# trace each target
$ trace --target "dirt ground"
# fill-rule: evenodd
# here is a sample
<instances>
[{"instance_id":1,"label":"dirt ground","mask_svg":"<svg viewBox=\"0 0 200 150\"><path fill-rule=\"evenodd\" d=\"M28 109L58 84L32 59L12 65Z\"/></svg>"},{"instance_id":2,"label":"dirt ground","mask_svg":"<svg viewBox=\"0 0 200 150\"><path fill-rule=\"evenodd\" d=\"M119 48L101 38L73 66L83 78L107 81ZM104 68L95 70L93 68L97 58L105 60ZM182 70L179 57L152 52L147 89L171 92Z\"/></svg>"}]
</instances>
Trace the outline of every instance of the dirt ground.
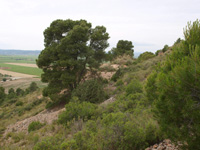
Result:
<instances>
[{"instance_id":1,"label":"dirt ground","mask_svg":"<svg viewBox=\"0 0 200 150\"><path fill-rule=\"evenodd\" d=\"M7 93L9 91L7 90L11 88L18 89L16 88L27 89L25 88L29 87L30 83L33 82L40 82L40 78L16 78L15 80L3 82L0 82L0 88L1 86L5 88L5 92Z\"/></svg>"},{"instance_id":2,"label":"dirt ground","mask_svg":"<svg viewBox=\"0 0 200 150\"><path fill-rule=\"evenodd\" d=\"M37 77L38 76L25 74L9 71L1 69L0 68L0 73L3 74L11 75L12 77L16 77L29 78Z\"/></svg>"},{"instance_id":3,"label":"dirt ground","mask_svg":"<svg viewBox=\"0 0 200 150\"><path fill-rule=\"evenodd\" d=\"M38 68L36 64L32 64L24 63L5 63L8 64L22 66L31 67Z\"/></svg>"}]
</instances>

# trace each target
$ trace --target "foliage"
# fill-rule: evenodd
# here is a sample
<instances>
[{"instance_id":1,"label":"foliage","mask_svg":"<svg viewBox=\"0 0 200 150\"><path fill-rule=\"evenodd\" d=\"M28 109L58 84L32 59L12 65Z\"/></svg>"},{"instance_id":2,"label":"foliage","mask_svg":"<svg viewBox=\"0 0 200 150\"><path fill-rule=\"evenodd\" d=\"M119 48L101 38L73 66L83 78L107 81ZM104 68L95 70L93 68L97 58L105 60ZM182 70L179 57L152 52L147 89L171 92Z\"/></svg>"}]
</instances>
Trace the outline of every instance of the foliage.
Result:
<instances>
[{"instance_id":1,"label":"foliage","mask_svg":"<svg viewBox=\"0 0 200 150\"><path fill-rule=\"evenodd\" d=\"M16 106L22 106L23 104L23 102L21 101L17 101L16 104Z\"/></svg>"},{"instance_id":2,"label":"foliage","mask_svg":"<svg viewBox=\"0 0 200 150\"><path fill-rule=\"evenodd\" d=\"M91 28L91 24L84 20L73 21L69 19L67 20L56 20L52 22L50 26L44 31L45 43L45 48L40 54L37 60L37 64L39 68L43 69L43 73L41 77L43 82L49 83L46 89L46 95L50 96L51 99L55 101L58 100L56 95L64 89L68 89L68 92L70 92L77 87L87 73L88 69L93 70L98 67L103 60L105 56L104 50L108 47L107 39L108 41L109 37L105 27L101 26L96 26L95 28Z\"/></svg>"},{"instance_id":3,"label":"foliage","mask_svg":"<svg viewBox=\"0 0 200 150\"><path fill-rule=\"evenodd\" d=\"M32 82L29 87L28 90L29 88L29 92L33 92L37 90L38 88L37 84L34 82Z\"/></svg>"},{"instance_id":4,"label":"foliage","mask_svg":"<svg viewBox=\"0 0 200 150\"><path fill-rule=\"evenodd\" d=\"M145 52L141 54L140 55L138 58L139 63L140 62L151 58L155 56L152 52Z\"/></svg>"},{"instance_id":5,"label":"foliage","mask_svg":"<svg viewBox=\"0 0 200 150\"><path fill-rule=\"evenodd\" d=\"M102 82L96 79L91 79L93 80L88 80L81 84L72 92L72 96L78 97L78 98L81 102L86 101L93 103L99 103L106 99L106 93L104 91Z\"/></svg>"},{"instance_id":6,"label":"foliage","mask_svg":"<svg viewBox=\"0 0 200 150\"><path fill-rule=\"evenodd\" d=\"M184 30L184 33L185 43L187 47L192 46L200 45L200 22L197 18L197 20L193 22L194 23L188 22L188 23Z\"/></svg>"},{"instance_id":7,"label":"foliage","mask_svg":"<svg viewBox=\"0 0 200 150\"><path fill-rule=\"evenodd\" d=\"M143 91L143 89L141 88L143 88L141 83L139 82L141 81L136 80L132 80L127 86L125 90L127 96L128 95L138 93L142 93Z\"/></svg>"},{"instance_id":8,"label":"foliage","mask_svg":"<svg viewBox=\"0 0 200 150\"><path fill-rule=\"evenodd\" d=\"M112 53L113 57L121 56L125 54L126 55L130 55L133 59L134 53L134 48L133 50L134 46L133 47L132 42L127 40L119 40L115 49L114 47L111 51L111 55Z\"/></svg>"},{"instance_id":9,"label":"foliage","mask_svg":"<svg viewBox=\"0 0 200 150\"><path fill-rule=\"evenodd\" d=\"M156 56L158 56L158 54L163 50L157 50L155 53Z\"/></svg>"},{"instance_id":10,"label":"foliage","mask_svg":"<svg viewBox=\"0 0 200 150\"><path fill-rule=\"evenodd\" d=\"M0 87L0 104L4 101L6 97L5 90L3 87Z\"/></svg>"},{"instance_id":11,"label":"foliage","mask_svg":"<svg viewBox=\"0 0 200 150\"><path fill-rule=\"evenodd\" d=\"M7 82L5 81L8 79L4 78L2 80L3 82Z\"/></svg>"},{"instance_id":12,"label":"foliage","mask_svg":"<svg viewBox=\"0 0 200 150\"><path fill-rule=\"evenodd\" d=\"M83 120L87 119L86 120L91 118L94 114L95 111L97 107L96 105L89 102L82 102L82 103L77 99L75 97L73 101L68 103L65 107L66 107L66 111L65 111L60 115L59 116L59 123L65 124L70 121L74 119L77 120L79 118L83 119Z\"/></svg>"},{"instance_id":13,"label":"foliage","mask_svg":"<svg viewBox=\"0 0 200 150\"><path fill-rule=\"evenodd\" d=\"M113 149L126 150L131 149L136 150L143 149L148 146L148 145L156 142L159 135L157 131L157 124L152 120L145 117L141 115L140 117L143 117L144 120L142 120L129 113L115 112L117 113L113 113L105 114L102 119L95 120L97 121L89 120L86 124L85 128L83 130L76 133L71 141L69 141L71 145L69 146L72 146L80 148L84 150L91 149L101 149L108 150Z\"/></svg>"},{"instance_id":14,"label":"foliage","mask_svg":"<svg viewBox=\"0 0 200 150\"><path fill-rule=\"evenodd\" d=\"M19 96L23 96L25 93L25 91L20 88L17 88L16 91L16 95Z\"/></svg>"},{"instance_id":15,"label":"foliage","mask_svg":"<svg viewBox=\"0 0 200 150\"><path fill-rule=\"evenodd\" d=\"M169 48L169 46L168 45L164 45L163 49L162 50L163 53L167 51Z\"/></svg>"},{"instance_id":16,"label":"foliage","mask_svg":"<svg viewBox=\"0 0 200 150\"><path fill-rule=\"evenodd\" d=\"M30 123L28 127L28 132L31 133L29 132L37 130L43 127L44 125L45 124L38 122L40 121L34 121Z\"/></svg>"},{"instance_id":17,"label":"foliage","mask_svg":"<svg viewBox=\"0 0 200 150\"><path fill-rule=\"evenodd\" d=\"M12 99L16 97L16 94L13 88L10 88L8 91L7 99Z\"/></svg>"},{"instance_id":18,"label":"foliage","mask_svg":"<svg viewBox=\"0 0 200 150\"><path fill-rule=\"evenodd\" d=\"M148 78L146 89L147 95L151 102L154 101L154 109L155 115L160 125L163 132L168 135L168 137L176 141L180 141L188 144L182 144L189 149L200 149L199 144L200 134L200 126L199 128L200 120L199 116L200 114L200 108L199 104L200 100L200 64L199 57L200 59L200 48L199 43L196 39L199 35L197 34L200 28L200 24L195 21L192 26L189 22L188 26L184 32L185 37L185 41L181 43L173 49L171 56L169 56L167 60L157 68L157 72L155 72Z\"/></svg>"},{"instance_id":19,"label":"foliage","mask_svg":"<svg viewBox=\"0 0 200 150\"><path fill-rule=\"evenodd\" d=\"M111 78L112 81L116 82L123 74L120 68L115 72L117 73L113 74L113 76Z\"/></svg>"},{"instance_id":20,"label":"foliage","mask_svg":"<svg viewBox=\"0 0 200 150\"><path fill-rule=\"evenodd\" d=\"M46 138L45 139L40 142L39 142L34 146L33 150L50 150L48 149L55 150L62 150L62 149L64 150L64 148L60 148L62 147L62 144L64 140L62 137L58 136L52 137L54 136Z\"/></svg>"}]
</instances>

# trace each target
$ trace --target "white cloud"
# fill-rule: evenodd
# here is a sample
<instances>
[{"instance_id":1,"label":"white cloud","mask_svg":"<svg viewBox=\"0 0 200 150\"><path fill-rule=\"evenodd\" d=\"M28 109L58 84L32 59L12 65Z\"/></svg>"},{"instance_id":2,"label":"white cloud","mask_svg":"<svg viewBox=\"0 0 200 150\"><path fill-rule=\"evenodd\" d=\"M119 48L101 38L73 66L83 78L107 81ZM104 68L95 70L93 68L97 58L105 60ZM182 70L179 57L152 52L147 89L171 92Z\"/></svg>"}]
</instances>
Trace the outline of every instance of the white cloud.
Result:
<instances>
[{"instance_id":1,"label":"white cloud","mask_svg":"<svg viewBox=\"0 0 200 150\"><path fill-rule=\"evenodd\" d=\"M43 49L43 30L48 27L53 20L58 19L67 19L69 18L74 20L81 19L85 19L93 24L93 26L100 25L104 25L109 33L111 38L109 40L110 44L110 48L116 46L117 41L122 39L127 40L131 40L135 46L135 51L144 51L148 50L153 51L162 48L165 44L172 45L175 40L180 37L183 38L183 29L189 20L194 21L200 16L200 3L196 0L174 0L163 1L157 0L139 0L141 1L133 0L72 0L74 1L65 0L0 0L0 17L1 21L0 26L0 48L11 49Z\"/></svg>"}]
</instances>

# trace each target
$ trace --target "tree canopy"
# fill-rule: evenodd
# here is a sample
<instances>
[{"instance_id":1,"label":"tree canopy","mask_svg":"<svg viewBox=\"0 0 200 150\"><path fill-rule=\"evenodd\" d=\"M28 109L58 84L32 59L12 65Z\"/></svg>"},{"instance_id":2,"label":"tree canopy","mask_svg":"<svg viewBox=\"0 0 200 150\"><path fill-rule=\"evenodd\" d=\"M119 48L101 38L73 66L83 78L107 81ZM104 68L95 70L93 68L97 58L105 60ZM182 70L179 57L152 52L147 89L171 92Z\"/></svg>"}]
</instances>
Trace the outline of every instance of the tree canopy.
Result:
<instances>
[{"instance_id":1,"label":"tree canopy","mask_svg":"<svg viewBox=\"0 0 200 150\"><path fill-rule=\"evenodd\" d=\"M50 25L44 32L44 42L45 48L40 54L37 60L37 64L39 68L43 69L43 73L41 77L43 82L49 83L47 88L44 91L44 95L48 95L53 99L58 97L57 93L60 93L63 89L67 89L69 92L76 88L86 74L89 69L91 71L99 67L100 63L104 60L105 54L105 50L109 45L107 41L109 39L109 35L106 31L106 28L103 26L97 26L94 28L92 28L92 24L87 22L86 20L80 20L74 21L69 19L67 20L57 20L53 21Z\"/></svg>"},{"instance_id":2,"label":"tree canopy","mask_svg":"<svg viewBox=\"0 0 200 150\"><path fill-rule=\"evenodd\" d=\"M114 47L111 51L111 53L112 53L114 57L126 54L131 56L132 58L134 55L134 49L133 49L134 47L131 41L125 40L119 40L115 49Z\"/></svg>"}]
</instances>

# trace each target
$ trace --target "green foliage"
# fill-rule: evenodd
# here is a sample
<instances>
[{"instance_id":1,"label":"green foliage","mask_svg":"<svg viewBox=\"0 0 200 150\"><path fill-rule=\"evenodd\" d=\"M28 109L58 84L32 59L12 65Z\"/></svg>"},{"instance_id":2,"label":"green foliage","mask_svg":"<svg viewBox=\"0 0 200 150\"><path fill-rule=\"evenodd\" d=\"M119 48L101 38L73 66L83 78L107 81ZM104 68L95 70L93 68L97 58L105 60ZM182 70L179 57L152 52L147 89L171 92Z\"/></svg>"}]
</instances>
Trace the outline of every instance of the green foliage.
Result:
<instances>
[{"instance_id":1,"label":"green foliage","mask_svg":"<svg viewBox=\"0 0 200 150\"><path fill-rule=\"evenodd\" d=\"M165 62L158 67L156 71L148 78L146 88L147 96L152 103L153 100L155 115L159 123L162 130L167 136L173 140L177 141L181 141L183 143L188 143L183 145L189 149L199 149L200 136L200 118L198 117L200 114L199 104L200 100L200 60L199 62L200 54L200 48L198 39L199 35L200 28L198 20L193 23L194 24L189 23L184 32L185 37L185 41L174 47L172 53Z\"/></svg>"},{"instance_id":2,"label":"green foliage","mask_svg":"<svg viewBox=\"0 0 200 150\"><path fill-rule=\"evenodd\" d=\"M184 33L185 43L189 49L189 46L193 46L195 47L196 45L200 45L200 22L197 18L197 20L193 22L194 23L188 22L188 23L184 30Z\"/></svg>"},{"instance_id":3,"label":"green foliage","mask_svg":"<svg viewBox=\"0 0 200 150\"><path fill-rule=\"evenodd\" d=\"M45 124L38 122L40 121L34 121L30 123L28 127L28 132L31 133L29 132L37 130L43 127L44 125Z\"/></svg>"},{"instance_id":4,"label":"green foliage","mask_svg":"<svg viewBox=\"0 0 200 150\"><path fill-rule=\"evenodd\" d=\"M151 58L155 56L152 52L145 52L141 54L140 55L138 58L138 60L139 62L144 61Z\"/></svg>"},{"instance_id":5,"label":"green foliage","mask_svg":"<svg viewBox=\"0 0 200 150\"><path fill-rule=\"evenodd\" d=\"M127 40L119 40L117 44L116 48L114 48L111 50L111 54L115 57L125 55L123 54L127 55L130 55L132 58L134 55L134 48L133 50L134 46L133 47L132 42Z\"/></svg>"},{"instance_id":6,"label":"green foliage","mask_svg":"<svg viewBox=\"0 0 200 150\"><path fill-rule=\"evenodd\" d=\"M10 88L8 91L7 99L12 99L16 97L16 94L13 88Z\"/></svg>"},{"instance_id":7,"label":"green foliage","mask_svg":"<svg viewBox=\"0 0 200 150\"><path fill-rule=\"evenodd\" d=\"M53 98L64 89L68 89L68 92L70 92L77 87L86 74L88 69L93 70L94 68L98 68L100 64L103 60L105 55L105 50L108 46L107 40L110 39L105 27L101 26L96 26L95 28L91 28L91 24L84 20L73 21L74 20L67 20L56 20L52 22L50 26L44 31L45 43L45 48L40 54L37 60L37 64L39 68L42 68L44 72L41 77L43 82L49 83L46 89L46 95L50 96L51 100L58 100Z\"/></svg>"},{"instance_id":8,"label":"green foliage","mask_svg":"<svg viewBox=\"0 0 200 150\"><path fill-rule=\"evenodd\" d=\"M140 93L144 92L143 91L143 89L141 88L143 88L141 83L139 82L141 81L136 80L132 80L127 86L125 90L127 96L131 94Z\"/></svg>"},{"instance_id":9,"label":"green foliage","mask_svg":"<svg viewBox=\"0 0 200 150\"><path fill-rule=\"evenodd\" d=\"M83 120L87 119L86 120L91 118L94 114L97 107L96 105L89 102L82 102L82 103L77 100L79 99L74 98L73 102L69 102L65 107L66 107L66 111L65 111L60 115L59 116L59 123L65 124L70 121L74 119L77 120L79 118L83 119Z\"/></svg>"},{"instance_id":10,"label":"green foliage","mask_svg":"<svg viewBox=\"0 0 200 150\"><path fill-rule=\"evenodd\" d=\"M32 82L29 87L28 90L29 88L29 92L33 92L37 90L38 88L37 84L34 82Z\"/></svg>"},{"instance_id":11,"label":"green foliage","mask_svg":"<svg viewBox=\"0 0 200 150\"><path fill-rule=\"evenodd\" d=\"M62 137L58 136L52 137L54 136L46 138L40 142L39 142L34 146L33 150L50 150L48 149L53 150L63 150L66 148L62 146L64 145L62 144L64 140Z\"/></svg>"},{"instance_id":12,"label":"green foliage","mask_svg":"<svg viewBox=\"0 0 200 150\"><path fill-rule=\"evenodd\" d=\"M155 54L157 57L158 55L162 50L157 50Z\"/></svg>"},{"instance_id":13,"label":"green foliage","mask_svg":"<svg viewBox=\"0 0 200 150\"><path fill-rule=\"evenodd\" d=\"M5 78L3 78L2 81L4 82L8 79Z\"/></svg>"},{"instance_id":14,"label":"green foliage","mask_svg":"<svg viewBox=\"0 0 200 150\"><path fill-rule=\"evenodd\" d=\"M96 79L91 79L93 80L88 80L81 84L72 92L72 96L78 97L78 98L81 102L86 101L93 103L99 103L106 99L106 93L104 91L102 82Z\"/></svg>"},{"instance_id":15,"label":"green foliage","mask_svg":"<svg viewBox=\"0 0 200 150\"><path fill-rule=\"evenodd\" d=\"M23 104L23 102L21 101L17 101L15 105L18 106L22 106Z\"/></svg>"},{"instance_id":16,"label":"green foliage","mask_svg":"<svg viewBox=\"0 0 200 150\"><path fill-rule=\"evenodd\" d=\"M17 88L16 91L16 95L19 96L23 96L25 93L25 91L20 88Z\"/></svg>"},{"instance_id":17,"label":"green foliage","mask_svg":"<svg viewBox=\"0 0 200 150\"><path fill-rule=\"evenodd\" d=\"M169 46L168 45L164 45L163 49L162 50L163 53L167 51L169 48Z\"/></svg>"},{"instance_id":18,"label":"green foliage","mask_svg":"<svg viewBox=\"0 0 200 150\"><path fill-rule=\"evenodd\" d=\"M176 45L182 42L181 38L178 38L174 43L174 45Z\"/></svg>"},{"instance_id":19,"label":"green foliage","mask_svg":"<svg viewBox=\"0 0 200 150\"><path fill-rule=\"evenodd\" d=\"M6 97L5 90L3 87L0 87L0 104L4 101Z\"/></svg>"},{"instance_id":20,"label":"green foliage","mask_svg":"<svg viewBox=\"0 0 200 150\"><path fill-rule=\"evenodd\" d=\"M111 78L112 81L116 82L123 74L122 70L119 68L116 72Z\"/></svg>"},{"instance_id":21,"label":"green foliage","mask_svg":"<svg viewBox=\"0 0 200 150\"><path fill-rule=\"evenodd\" d=\"M108 150L112 149L127 150L131 149L136 150L144 149L145 148L150 144L157 142L157 139L159 135L156 122L150 119L148 119L148 116L144 116L148 113L142 113L141 117L145 120L140 119L129 113L115 112L117 113L111 113L103 115L103 117L101 120L100 118L96 121L91 120L87 122L85 127L83 130L76 133L71 141L69 141L70 145L84 150L91 149L101 149Z\"/></svg>"}]
</instances>

